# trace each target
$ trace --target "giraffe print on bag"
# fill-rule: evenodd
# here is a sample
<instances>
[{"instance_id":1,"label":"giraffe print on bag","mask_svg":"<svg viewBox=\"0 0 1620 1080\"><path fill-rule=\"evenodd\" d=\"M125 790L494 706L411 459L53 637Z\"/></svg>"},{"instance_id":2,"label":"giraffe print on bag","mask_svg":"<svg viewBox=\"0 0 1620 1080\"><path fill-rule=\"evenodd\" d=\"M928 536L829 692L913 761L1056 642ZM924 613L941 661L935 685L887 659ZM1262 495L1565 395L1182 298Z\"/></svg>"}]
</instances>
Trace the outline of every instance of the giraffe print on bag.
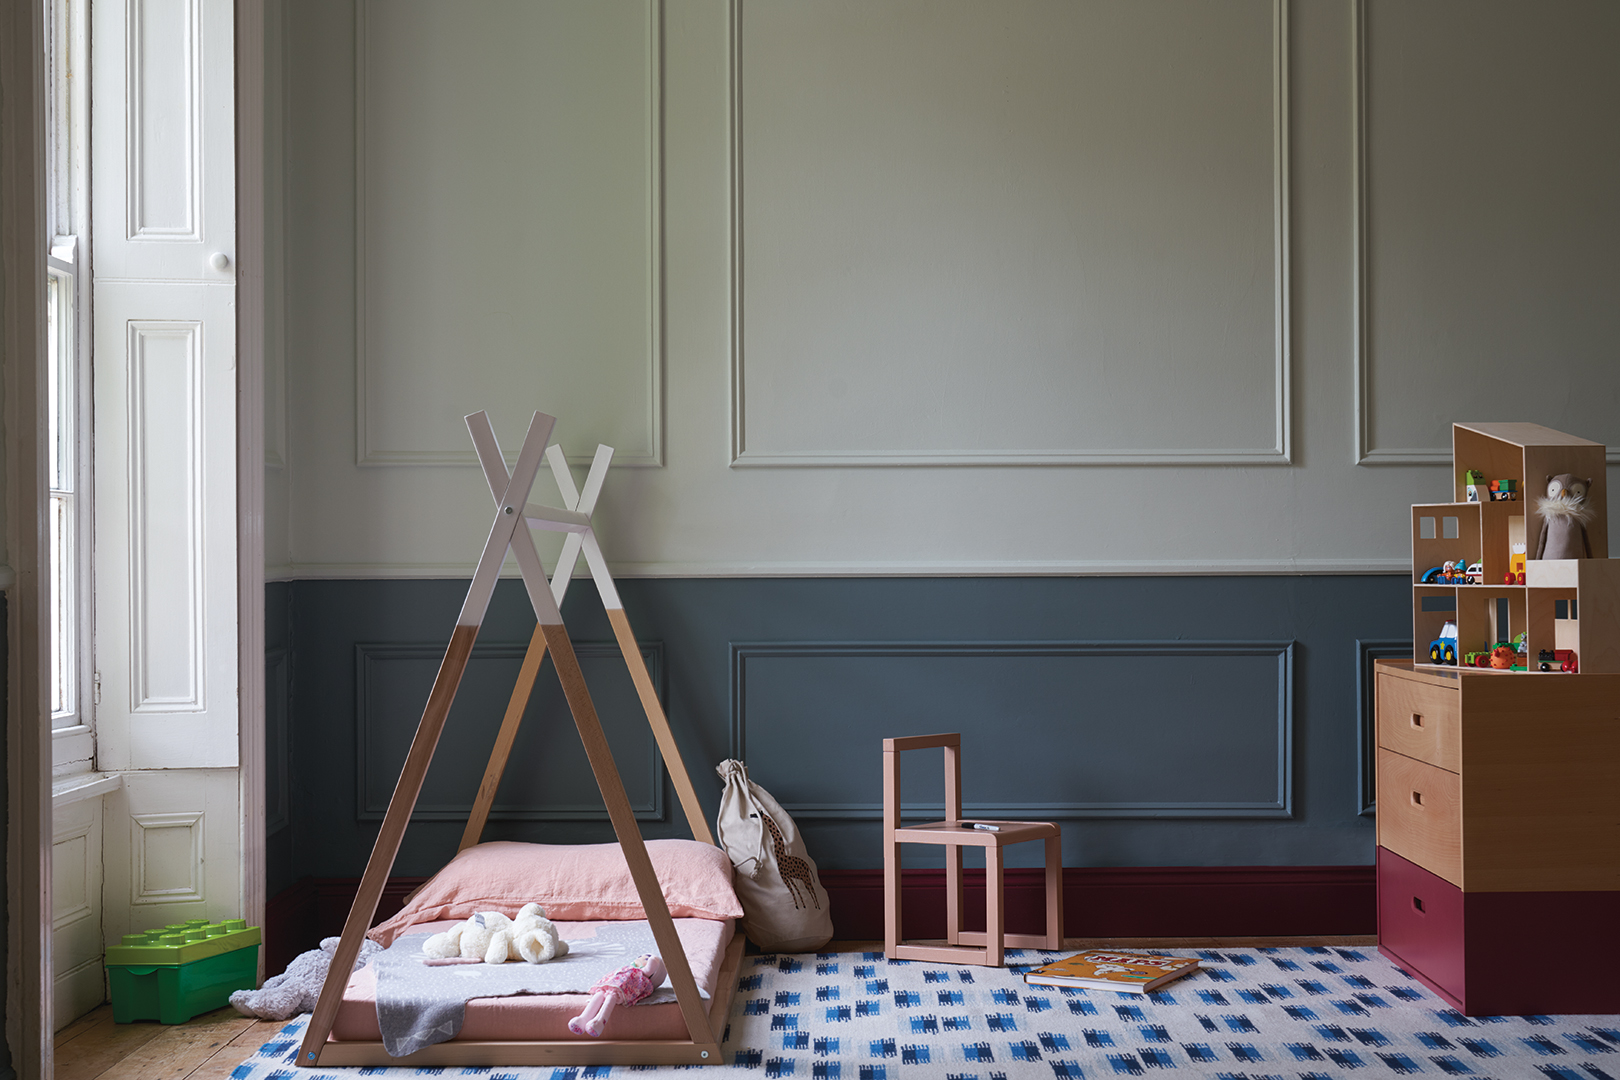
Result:
<instances>
[{"instance_id":1,"label":"giraffe print on bag","mask_svg":"<svg viewBox=\"0 0 1620 1080\"><path fill-rule=\"evenodd\" d=\"M774 856L784 883L788 887L796 909L805 908L810 905L800 903L798 894L799 882L803 884L813 905L819 910L819 900L816 895L815 882L809 864L803 859L790 855L778 827L769 814L760 812L759 817L771 833Z\"/></svg>"}]
</instances>

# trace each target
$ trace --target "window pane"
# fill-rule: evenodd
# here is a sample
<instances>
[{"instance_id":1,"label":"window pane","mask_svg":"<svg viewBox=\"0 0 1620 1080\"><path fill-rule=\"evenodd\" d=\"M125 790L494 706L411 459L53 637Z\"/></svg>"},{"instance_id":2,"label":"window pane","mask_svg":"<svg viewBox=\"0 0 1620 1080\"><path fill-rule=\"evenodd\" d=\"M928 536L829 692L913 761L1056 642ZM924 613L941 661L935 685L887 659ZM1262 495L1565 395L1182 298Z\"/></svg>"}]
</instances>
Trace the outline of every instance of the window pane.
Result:
<instances>
[{"instance_id":1,"label":"window pane","mask_svg":"<svg viewBox=\"0 0 1620 1080\"><path fill-rule=\"evenodd\" d=\"M64 433L64 402L62 332L64 321L64 283L57 275L49 274L46 283L47 309L47 328L49 424L48 446L49 456L49 483L53 489L62 490L65 486L62 440Z\"/></svg>"},{"instance_id":2,"label":"window pane","mask_svg":"<svg viewBox=\"0 0 1620 1080\"><path fill-rule=\"evenodd\" d=\"M52 699L53 726L69 726L76 723L74 621L75 607L72 508L72 496L54 495L50 498L51 570L51 595Z\"/></svg>"}]
</instances>

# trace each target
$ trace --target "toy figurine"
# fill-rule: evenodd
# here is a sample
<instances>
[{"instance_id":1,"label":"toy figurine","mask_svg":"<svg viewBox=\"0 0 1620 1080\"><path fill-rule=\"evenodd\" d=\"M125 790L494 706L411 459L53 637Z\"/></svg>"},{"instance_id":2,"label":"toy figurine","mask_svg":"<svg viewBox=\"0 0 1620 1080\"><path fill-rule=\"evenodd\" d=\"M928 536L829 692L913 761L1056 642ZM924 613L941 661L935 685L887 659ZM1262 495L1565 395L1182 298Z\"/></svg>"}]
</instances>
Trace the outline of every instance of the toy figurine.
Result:
<instances>
[{"instance_id":1,"label":"toy figurine","mask_svg":"<svg viewBox=\"0 0 1620 1080\"><path fill-rule=\"evenodd\" d=\"M1504 670L1510 669L1516 656L1515 650L1510 645L1497 645L1490 655L1490 668Z\"/></svg>"},{"instance_id":2,"label":"toy figurine","mask_svg":"<svg viewBox=\"0 0 1620 1080\"><path fill-rule=\"evenodd\" d=\"M591 987L592 995L582 1013L567 1022L568 1029L575 1034L584 1034L595 1038L601 1035L606 1021L616 1005L633 1005L650 995L665 979L667 972L660 957L644 953L633 965L622 968L598 981Z\"/></svg>"},{"instance_id":3,"label":"toy figurine","mask_svg":"<svg viewBox=\"0 0 1620 1080\"><path fill-rule=\"evenodd\" d=\"M1586 504L1586 496L1593 482L1590 478L1583 480L1567 473L1547 477L1547 495L1537 501L1537 510L1543 522L1534 558L1547 560L1591 558L1591 551L1586 529L1593 516L1591 509Z\"/></svg>"}]
</instances>

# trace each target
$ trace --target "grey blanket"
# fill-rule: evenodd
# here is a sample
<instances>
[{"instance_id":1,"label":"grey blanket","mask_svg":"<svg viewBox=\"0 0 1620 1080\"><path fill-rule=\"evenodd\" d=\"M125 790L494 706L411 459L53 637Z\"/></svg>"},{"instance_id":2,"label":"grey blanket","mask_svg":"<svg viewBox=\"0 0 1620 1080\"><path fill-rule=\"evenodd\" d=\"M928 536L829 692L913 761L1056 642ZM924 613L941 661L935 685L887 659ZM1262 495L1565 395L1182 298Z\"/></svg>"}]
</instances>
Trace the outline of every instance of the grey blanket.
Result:
<instances>
[{"instance_id":1,"label":"grey blanket","mask_svg":"<svg viewBox=\"0 0 1620 1080\"><path fill-rule=\"evenodd\" d=\"M521 994L587 994L594 983L646 953L657 955L660 951L645 920L609 923L598 927L594 938L568 939L569 953L560 959L540 964L521 963L427 966L420 947L429 934L404 935L369 961L375 973L378 1023L385 1050L390 1056L402 1056L455 1037L464 1022L466 1002L473 998L511 996ZM651 1004L675 1000L668 979L642 1003Z\"/></svg>"}]
</instances>

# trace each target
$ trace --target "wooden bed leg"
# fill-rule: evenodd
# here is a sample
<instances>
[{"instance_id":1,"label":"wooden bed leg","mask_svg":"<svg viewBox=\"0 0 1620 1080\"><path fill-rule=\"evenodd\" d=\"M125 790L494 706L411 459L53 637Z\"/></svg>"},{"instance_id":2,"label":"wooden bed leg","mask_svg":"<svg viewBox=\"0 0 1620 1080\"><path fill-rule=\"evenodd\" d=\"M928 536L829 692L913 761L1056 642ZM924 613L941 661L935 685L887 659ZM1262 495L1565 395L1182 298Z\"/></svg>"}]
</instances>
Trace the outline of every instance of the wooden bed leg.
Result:
<instances>
[{"instance_id":1,"label":"wooden bed leg","mask_svg":"<svg viewBox=\"0 0 1620 1080\"><path fill-rule=\"evenodd\" d=\"M541 623L558 675L612 823L662 957L693 1043L698 1045L705 1062L719 1060L719 1044L712 1031L686 953L678 938L672 917L594 707L570 639L560 621Z\"/></svg>"},{"instance_id":2,"label":"wooden bed leg","mask_svg":"<svg viewBox=\"0 0 1620 1080\"><path fill-rule=\"evenodd\" d=\"M444 658L358 890L299 1051L297 1065L315 1067L335 1020L347 982L390 872L456 692L467 665L480 626L457 625Z\"/></svg>"},{"instance_id":3,"label":"wooden bed leg","mask_svg":"<svg viewBox=\"0 0 1620 1080\"><path fill-rule=\"evenodd\" d=\"M457 853L479 843L515 739L530 699L535 681L546 652L546 646L542 627L537 624L526 651L524 659Z\"/></svg>"}]
</instances>

